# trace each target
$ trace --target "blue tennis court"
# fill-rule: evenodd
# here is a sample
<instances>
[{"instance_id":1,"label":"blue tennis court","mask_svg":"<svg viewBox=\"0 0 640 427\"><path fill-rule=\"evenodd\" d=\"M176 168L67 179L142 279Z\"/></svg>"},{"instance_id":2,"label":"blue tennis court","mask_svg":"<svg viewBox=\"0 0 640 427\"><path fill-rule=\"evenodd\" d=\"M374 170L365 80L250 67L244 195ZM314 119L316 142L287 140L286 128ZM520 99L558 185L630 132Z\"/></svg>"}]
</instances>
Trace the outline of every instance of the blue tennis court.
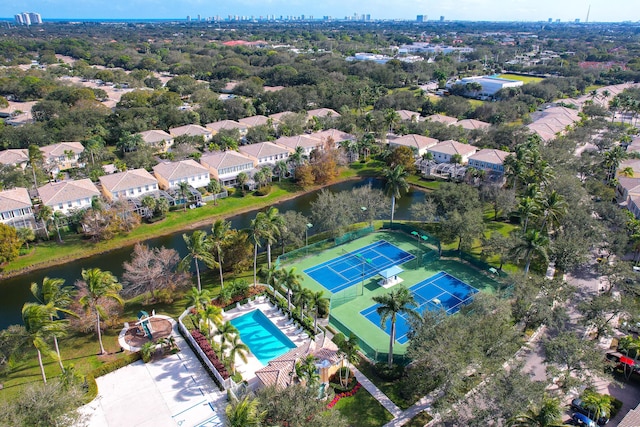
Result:
<instances>
[{"instance_id":1,"label":"blue tennis court","mask_svg":"<svg viewBox=\"0 0 640 427\"><path fill-rule=\"evenodd\" d=\"M462 306L470 302L473 296L478 290L453 276L445 272L440 272L427 279L409 288L417 304L415 308L421 314L426 310L445 310L447 314L453 314L459 311ZM408 340L408 334L410 327L408 320L403 314L399 314L396 321L396 341L404 345ZM379 304L375 304L359 313L380 328L380 317L376 310ZM385 325L384 331L389 335L391 328L391 321L389 318Z\"/></svg>"},{"instance_id":2,"label":"blue tennis court","mask_svg":"<svg viewBox=\"0 0 640 427\"><path fill-rule=\"evenodd\" d=\"M384 240L380 240L355 251L349 252L303 271L331 293L336 293L373 276L383 270L395 265L399 265L414 259L415 256L403 250Z\"/></svg>"}]
</instances>

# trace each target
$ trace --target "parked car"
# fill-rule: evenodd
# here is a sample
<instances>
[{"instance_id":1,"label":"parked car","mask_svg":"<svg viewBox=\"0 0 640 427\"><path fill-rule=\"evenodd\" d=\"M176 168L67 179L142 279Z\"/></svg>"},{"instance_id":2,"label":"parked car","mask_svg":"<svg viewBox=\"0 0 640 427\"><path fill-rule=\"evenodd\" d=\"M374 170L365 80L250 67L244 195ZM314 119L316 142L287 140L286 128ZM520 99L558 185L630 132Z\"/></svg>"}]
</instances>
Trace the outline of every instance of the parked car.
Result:
<instances>
[{"instance_id":1,"label":"parked car","mask_svg":"<svg viewBox=\"0 0 640 427\"><path fill-rule=\"evenodd\" d=\"M597 427L596 423L587 416L581 413L574 413L572 416L571 420L571 424L573 425L585 427Z\"/></svg>"},{"instance_id":2,"label":"parked car","mask_svg":"<svg viewBox=\"0 0 640 427\"><path fill-rule=\"evenodd\" d=\"M584 416L589 417L594 417L594 411L585 406L583 402L580 398L574 398L571 403L571 409ZM606 425L609 421L609 414L603 413L596 421L597 426L602 426Z\"/></svg>"}]
</instances>

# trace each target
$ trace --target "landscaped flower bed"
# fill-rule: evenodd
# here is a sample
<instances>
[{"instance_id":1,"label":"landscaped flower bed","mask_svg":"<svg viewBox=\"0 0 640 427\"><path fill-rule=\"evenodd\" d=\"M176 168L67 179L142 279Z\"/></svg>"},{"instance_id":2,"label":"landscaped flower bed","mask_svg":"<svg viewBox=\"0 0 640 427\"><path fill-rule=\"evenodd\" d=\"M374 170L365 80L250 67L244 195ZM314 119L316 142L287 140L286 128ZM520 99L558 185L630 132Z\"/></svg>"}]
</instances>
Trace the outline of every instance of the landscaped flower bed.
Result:
<instances>
[{"instance_id":1,"label":"landscaped flower bed","mask_svg":"<svg viewBox=\"0 0 640 427\"><path fill-rule=\"evenodd\" d=\"M228 379L230 376L225 366L219 359L206 338L200 331L193 329L195 330L191 330L191 334L194 339L203 352L206 356L211 362L215 368L224 380Z\"/></svg>"},{"instance_id":2,"label":"landscaped flower bed","mask_svg":"<svg viewBox=\"0 0 640 427\"><path fill-rule=\"evenodd\" d=\"M336 394L332 401L327 405L327 408L331 409L332 408L337 404L340 399L353 396L361 387L361 384L358 382L352 390L347 392Z\"/></svg>"}]
</instances>

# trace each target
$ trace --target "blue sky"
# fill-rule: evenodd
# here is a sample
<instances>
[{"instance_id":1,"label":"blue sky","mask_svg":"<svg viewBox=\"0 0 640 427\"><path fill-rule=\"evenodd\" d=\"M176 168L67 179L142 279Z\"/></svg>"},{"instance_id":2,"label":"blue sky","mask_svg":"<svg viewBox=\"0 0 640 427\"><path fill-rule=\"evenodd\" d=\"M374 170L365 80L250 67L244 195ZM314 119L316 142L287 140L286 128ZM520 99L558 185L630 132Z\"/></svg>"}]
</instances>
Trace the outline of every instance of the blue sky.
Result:
<instances>
[{"instance_id":1,"label":"blue sky","mask_svg":"<svg viewBox=\"0 0 640 427\"><path fill-rule=\"evenodd\" d=\"M414 19L419 14L428 15L429 19L437 19L442 15L451 20L537 21L552 18L564 21L585 20L589 3L591 7L590 20L611 22L640 20L640 0L366 0L327 0L319 1L297 0L103 0L6 0L0 3L0 17L10 17L19 12L30 11L41 13L44 19L51 18L184 18L188 15L195 17L199 14L203 17L235 15L256 16L277 15L302 15L318 17L328 15L338 18L355 14L370 14L373 19Z\"/></svg>"}]
</instances>

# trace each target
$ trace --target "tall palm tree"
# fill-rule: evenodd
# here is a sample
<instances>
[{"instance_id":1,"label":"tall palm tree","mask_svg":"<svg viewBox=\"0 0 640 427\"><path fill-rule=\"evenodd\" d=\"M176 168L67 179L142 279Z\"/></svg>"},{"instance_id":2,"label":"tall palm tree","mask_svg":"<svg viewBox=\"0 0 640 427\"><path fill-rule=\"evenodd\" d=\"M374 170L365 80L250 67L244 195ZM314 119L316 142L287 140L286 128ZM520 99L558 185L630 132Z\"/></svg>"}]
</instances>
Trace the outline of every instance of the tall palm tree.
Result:
<instances>
[{"instance_id":1,"label":"tall palm tree","mask_svg":"<svg viewBox=\"0 0 640 427\"><path fill-rule=\"evenodd\" d=\"M414 297L406 287L399 287L391 292L373 297L373 301L380 304L376 310L380 317L381 327L384 328L387 320L391 319L391 326L388 359L388 365L391 369L393 365L393 349L395 341L397 315L401 313L416 319L420 319L419 313L412 307L416 305Z\"/></svg>"},{"instance_id":2,"label":"tall palm tree","mask_svg":"<svg viewBox=\"0 0 640 427\"><path fill-rule=\"evenodd\" d=\"M360 349L358 343L358 339L356 335L352 331L347 339L344 334L339 334L334 337L334 341L336 342L343 365L345 361L349 364L349 363L354 364L358 363L359 359L358 353ZM348 377L343 380L342 375L342 369L340 369L340 379L341 383L344 387L349 378Z\"/></svg>"},{"instance_id":3,"label":"tall palm tree","mask_svg":"<svg viewBox=\"0 0 640 427\"><path fill-rule=\"evenodd\" d=\"M541 204L543 219L540 230L544 230L547 224L557 225L562 217L567 213L568 206L563 196L553 190L541 199Z\"/></svg>"},{"instance_id":4,"label":"tall palm tree","mask_svg":"<svg viewBox=\"0 0 640 427\"><path fill-rule=\"evenodd\" d=\"M186 270L186 266L190 266L192 260L194 261L196 269L197 285L198 290L201 290L201 282L199 265L199 261L204 262L209 268L213 268L216 266L216 262L211 252L211 247L206 232L199 230L195 230L191 235L183 234L183 238L186 244L188 252L186 256L182 259L181 264L182 268Z\"/></svg>"},{"instance_id":5,"label":"tall palm tree","mask_svg":"<svg viewBox=\"0 0 640 427\"><path fill-rule=\"evenodd\" d=\"M284 218L279 214L279 210L275 207L271 206L265 213L265 224L267 228L267 232L264 236L267 244L267 257L268 267L271 267L271 248L274 243L276 243L285 227Z\"/></svg>"},{"instance_id":6,"label":"tall palm tree","mask_svg":"<svg viewBox=\"0 0 640 427\"><path fill-rule=\"evenodd\" d=\"M209 238L211 243L213 247L217 253L218 260L217 260L220 277L221 288L224 288L223 267L223 255L222 246L228 238L229 233L231 228L231 222L221 219L217 219L213 224Z\"/></svg>"},{"instance_id":7,"label":"tall palm tree","mask_svg":"<svg viewBox=\"0 0 640 427\"><path fill-rule=\"evenodd\" d=\"M296 267L292 267L288 270L284 268L280 270L279 269L278 278L282 286L286 287L288 307L288 310L291 311L291 296L300 290L300 285L302 280L302 276L296 272Z\"/></svg>"},{"instance_id":8,"label":"tall palm tree","mask_svg":"<svg viewBox=\"0 0 640 427\"><path fill-rule=\"evenodd\" d=\"M224 409L227 416L229 427L260 427L268 411L259 411L259 399L252 398L248 393L240 400L234 400Z\"/></svg>"},{"instance_id":9,"label":"tall palm tree","mask_svg":"<svg viewBox=\"0 0 640 427\"><path fill-rule=\"evenodd\" d=\"M309 303L312 308L313 306L314 314L314 331L318 332L317 331L317 322L320 311L328 312L330 307L330 300L322 295L325 293L322 291L315 292L311 291L310 295L310 299Z\"/></svg>"},{"instance_id":10,"label":"tall palm tree","mask_svg":"<svg viewBox=\"0 0 640 427\"><path fill-rule=\"evenodd\" d=\"M528 409L527 411L512 418L507 421L507 425L510 427L561 427L566 425L560 421L562 412L559 401L554 398L544 397L542 404L538 407L533 407Z\"/></svg>"},{"instance_id":11,"label":"tall palm tree","mask_svg":"<svg viewBox=\"0 0 640 427\"><path fill-rule=\"evenodd\" d=\"M220 328L223 320L222 312L221 308L211 304L205 304L201 309L197 311L196 315L198 319L198 326L199 330L203 332L207 336L211 337L213 334L214 328L216 329Z\"/></svg>"},{"instance_id":12,"label":"tall palm tree","mask_svg":"<svg viewBox=\"0 0 640 427\"><path fill-rule=\"evenodd\" d=\"M298 290L293 292L293 300L294 305L300 309L300 317L303 318L305 308L307 308L311 300L312 291L307 288L299 287Z\"/></svg>"},{"instance_id":13,"label":"tall palm tree","mask_svg":"<svg viewBox=\"0 0 640 427\"><path fill-rule=\"evenodd\" d=\"M517 209L520 216L524 221L523 228L523 232L526 233L528 227L528 223L530 218L535 215L539 208L538 200L534 197L527 197L529 196L521 198Z\"/></svg>"},{"instance_id":14,"label":"tall palm tree","mask_svg":"<svg viewBox=\"0 0 640 427\"><path fill-rule=\"evenodd\" d=\"M240 188L241 194L244 195L245 193L245 187L248 182L249 182L249 178L248 174L244 172L240 172L237 176L236 178L237 184Z\"/></svg>"},{"instance_id":15,"label":"tall palm tree","mask_svg":"<svg viewBox=\"0 0 640 427\"><path fill-rule=\"evenodd\" d=\"M229 342L229 352L228 357L231 367L233 375L236 371L236 364L235 362L237 356L245 363L247 363L247 356L249 352L248 346L240 341L240 338L238 334L231 335Z\"/></svg>"},{"instance_id":16,"label":"tall palm tree","mask_svg":"<svg viewBox=\"0 0 640 427\"><path fill-rule=\"evenodd\" d=\"M221 349L224 349L226 343L231 341L233 336L239 334L238 330L231 322L227 321L218 325L216 335L220 336L220 345Z\"/></svg>"},{"instance_id":17,"label":"tall palm tree","mask_svg":"<svg viewBox=\"0 0 640 427\"><path fill-rule=\"evenodd\" d=\"M597 420L603 416L609 416L611 413L612 402L610 396L597 393L589 389L586 389L581 398L584 405L587 409L593 412L589 414L589 417L594 420Z\"/></svg>"},{"instance_id":18,"label":"tall palm tree","mask_svg":"<svg viewBox=\"0 0 640 427\"><path fill-rule=\"evenodd\" d=\"M47 238L48 239L50 238L48 226L49 222L53 215L53 209L49 206L42 204L39 209L36 215L36 218L41 221Z\"/></svg>"},{"instance_id":19,"label":"tall palm tree","mask_svg":"<svg viewBox=\"0 0 640 427\"><path fill-rule=\"evenodd\" d=\"M187 194L189 190L189 185L187 181L180 181L178 184L178 189L180 193L182 200L184 204L184 211L188 210L187 209L188 200L187 198Z\"/></svg>"},{"instance_id":20,"label":"tall palm tree","mask_svg":"<svg viewBox=\"0 0 640 427\"><path fill-rule=\"evenodd\" d=\"M119 293L122 289L122 285L118 283L116 278L111 272L102 270L98 268L93 268L88 270L83 269L81 274L86 286L86 293L80 298L79 302L84 309L94 314L96 319L96 329L100 346L100 354L105 354L106 352L103 345L101 331L100 321L102 317L107 317L107 313L102 304L105 300L109 299L124 305L124 302Z\"/></svg>"},{"instance_id":21,"label":"tall palm tree","mask_svg":"<svg viewBox=\"0 0 640 427\"><path fill-rule=\"evenodd\" d=\"M278 181L280 182L284 176L285 179L288 172L288 167L286 162L282 160L276 162L275 167L275 171L278 176Z\"/></svg>"},{"instance_id":22,"label":"tall palm tree","mask_svg":"<svg viewBox=\"0 0 640 427\"><path fill-rule=\"evenodd\" d=\"M311 388L318 383L319 379L319 374L317 373L317 369L315 365L316 361L316 357L310 353L304 358L300 361L297 361L295 365L295 372L300 381L304 382L306 384L307 388Z\"/></svg>"},{"instance_id":23,"label":"tall palm tree","mask_svg":"<svg viewBox=\"0 0 640 427\"><path fill-rule=\"evenodd\" d=\"M66 219L66 216L60 211L54 211L52 220L57 232L58 240L59 243L63 243L63 242L60 231L60 223Z\"/></svg>"},{"instance_id":24,"label":"tall palm tree","mask_svg":"<svg viewBox=\"0 0 640 427\"><path fill-rule=\"evenodd\" d=\"M294 151L294 152L289 155L288 160L290 162L296 167L300 166L304 161L305 158L304 149L302 146L297 146Z\"/></svg>"},{"instance_id":25,"label":"tall palm tree","mask_svg":"<svg viewBox=\"0 0 640 427\"><path fill-rule=\"evenodd\" d=\"M53 322L55 318L59 318L59 313L64 313L65 315L77 317L77 314L68 308L73 302L74 297L76 293L75 289L69 286L64 287L64 279L44 277L41 284L33 282L30 288L31 292L38 301L42 304L50 304L53 309L53 313L50 319ZM65 371L61 358L57 336L53 335L54 346L61 371L64 373Z\"/></svg>"},{"instance_id":26,"label":"tall palm tree","mask_svg":"<svg viewBox=\"0 0 640 427\"><path fill-rule=\"evenodd\" d=\"M44 160L44 156L40 148L36 145L32 144L28 146L28 162L31 168L33 176L34 184L34 188L37 189L38 185L36 169L40 167Z\"/></svg>"},{"instance_id":27,"label":"tall palm tree","mask_svg":"<svg viewBox=\"0 0 640 427\"><path fill-rule=\"evenodd\" d=\"M547 248L549 244L549 240L545 233L533 229L529 229L524 235L521 241L513 247L513 252L516 257L524 256L525 262L526 262L524 271L525 275L529 272L531 260L534 255L541 257L546 261L548 260Z\"/></svg>"},{"instance_id":28,"label":"tall palm tree","mask_svg":"<svg viewBox=\"0 0 640 427\"><path fill-rule=\"evenodd\" d=\"M386 194L391 197L391 213L390 228L392 228L394 215L396 198L401 198L402 192L406 192L409 188L406 178L407 174L402 165L397 165L392 168L386 168L383 173L383 176L386 181L385 188Z\"/></svg>"},{"instance_id":29,"label":"tall palm tree","mask_svg":"<svg viewBox=\"0 0 640 427\"><path fill-rule=\"evenodd\" d=\"M45 341L52 336L63 336L66 329L66 320L51 320L56 311L51 304L25 303L22 309L22 319L27 333L37 352L38 360L43 380L45 384L47 380L42 359L42 352L54 359L57 354L51 350Z\"/></svg>"},{"instance_id":30,"label":"tall palm tree","mask_svg":"<svg viewBox=\"0 0 640 427\"><path fill-rule=\"evenodd\" d=\"M262 267L259 272L259 275L264 282L266 284L276 289L277 284L279 280L280 274L280 269L279 271L273 263L270 267Z\"/></svg>"},{"instance_id":31,"label":"tall palm tree","mask_svg":"<svg viewBox=\"0 0 640 427\"><path fill-rule=\"evenodd\" d=\"M196 287L193 287L186 293L187 307L194 306L195 310L198 311L202 309L206 305L210 303L212 298L210 291L206 289L202 290L197 289Z\"/></svg>"},{"instance_id":32,"label":"tall palm tree","mask_svg":"<svg viewBox=\"0 0 640 427\"><path fill-rule=\"evenodd\" d=\"M255 217L251 222L250 228L251 232L250 237L254 244L254 260L253 264L254 276L254 286L258 285L257 284L257 262L258 248L262 246L262 242L267 236L270 231L269 221L265 212L258 212Z\"/></svg>"}]
</instances>

